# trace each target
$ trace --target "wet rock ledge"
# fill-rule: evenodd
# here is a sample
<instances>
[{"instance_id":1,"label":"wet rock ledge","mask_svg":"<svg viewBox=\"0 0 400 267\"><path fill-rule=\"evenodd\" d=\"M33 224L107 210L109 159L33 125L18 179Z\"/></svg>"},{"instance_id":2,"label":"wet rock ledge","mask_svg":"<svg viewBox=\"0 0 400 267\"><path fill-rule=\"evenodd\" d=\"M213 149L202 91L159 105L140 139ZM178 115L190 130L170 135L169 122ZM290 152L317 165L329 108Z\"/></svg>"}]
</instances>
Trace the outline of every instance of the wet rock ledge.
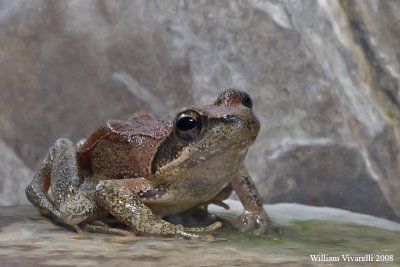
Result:
<instances>
[{"instance_id":1,"label":"wet rock ledge","mask_svg":"<svg viewBox=\"0 0 400 267\"><path fill-rule=\"evenodd\" d=\"M84 233L78 234L68 231L51 223L46 218L39 216L33 206L0 207L0 266L169 266L322 266L377 266L397 266L400 262L400 224L383 219L333 208L314 207L295 204L276 204L267 206L271 216L283 229L282 235L262 238L252 238L225 228L216 232L214 240L186 240L174 238L126 237L101 234ZM342 253L354 256L377 255L393 255L393 261L379 262L344 262L341 257ZM231 216L241 211L238 202L230 201L231 211L227 212L216 208L212 210L223 216ZM310 256L318 254L340 258L340 262L313 262Z\"/></svg>"}]
</instances>

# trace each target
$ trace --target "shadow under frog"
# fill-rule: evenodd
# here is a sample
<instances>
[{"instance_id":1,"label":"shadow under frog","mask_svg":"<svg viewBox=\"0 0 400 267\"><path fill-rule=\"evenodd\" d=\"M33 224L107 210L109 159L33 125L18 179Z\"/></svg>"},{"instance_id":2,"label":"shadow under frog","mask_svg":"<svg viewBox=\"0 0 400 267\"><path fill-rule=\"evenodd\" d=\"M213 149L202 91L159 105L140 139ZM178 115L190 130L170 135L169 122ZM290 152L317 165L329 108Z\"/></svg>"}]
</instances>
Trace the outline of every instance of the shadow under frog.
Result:
<instances>
[{"instance_id":1,"label":"shadow under frog","mask_svg":"<svg viewBox=\"0 0 400 267\"><path fill-rule=\"evenodd\" d=\"M205 206L211 203L227 206L223 201L228 198L232 190L236 192L244 207L243 213L229 222L240 231L249 231L256 235L261 235L275 229L262 205L257 191L243 162L249 147L255 140L259 131L260 125L252 110L252 100L246 92L230 89L221 93L213 104L206 106L184 108L178 111L173 121L160 120L145 114L136 114L127 120L111 120L86 139L75 145L68 139L60 139L55 142L33 179L26 189L27 198L43 214L68 225L77 231L83 228L90 231L120 234L137 233L166 236L199 237L199 233L211 231L221 226L219 220L206 227L187 227L170 223L162 219L165 216ZM128 227L130 231L111 227L103 220L110 214Z\"/></svg>"}]
</instances>

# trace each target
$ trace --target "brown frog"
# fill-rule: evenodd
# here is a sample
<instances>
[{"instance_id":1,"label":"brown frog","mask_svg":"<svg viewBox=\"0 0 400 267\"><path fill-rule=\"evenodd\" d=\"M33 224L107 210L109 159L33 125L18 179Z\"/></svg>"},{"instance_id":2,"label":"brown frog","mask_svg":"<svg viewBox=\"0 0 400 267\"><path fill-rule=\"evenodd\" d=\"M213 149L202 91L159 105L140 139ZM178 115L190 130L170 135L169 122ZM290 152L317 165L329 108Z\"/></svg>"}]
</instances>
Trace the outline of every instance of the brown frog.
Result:
<instances>
[{"instance_id":1,"label":"brown frog","mask_svg":"<svg viewBox=\"0 0 400 267\"><path fill-rule=\"evenodd\" d=\"M177 112L173 121L160 120L145 114L136 114L127 120L112 120L107 122L105 126L97 130L87 139L75 145L67 139L60 139L55 142L33 179L26 189L27 198L38 208L41 213L66 224L78 231L82 228L94 232L126 234L127 230L111 227L102 220L109 214L127 226L133 232L154 235L194 238L198 237L198 233L211 231L222 225L218 221L206 227L186 227L170 223L162 219L165 216L200 207L206 206L211 203L227 206L223 201L228 198L233 189L244 206L243 214L231 220L232 225L242 231L251 231L257 236L275 229L262 205L259 195L243 162L249 147L255 141L261 125L252 110L252 100L247 93L232 88L221 93L213 104L206 106L184 108Z\"/></svg>"}]
</instances>

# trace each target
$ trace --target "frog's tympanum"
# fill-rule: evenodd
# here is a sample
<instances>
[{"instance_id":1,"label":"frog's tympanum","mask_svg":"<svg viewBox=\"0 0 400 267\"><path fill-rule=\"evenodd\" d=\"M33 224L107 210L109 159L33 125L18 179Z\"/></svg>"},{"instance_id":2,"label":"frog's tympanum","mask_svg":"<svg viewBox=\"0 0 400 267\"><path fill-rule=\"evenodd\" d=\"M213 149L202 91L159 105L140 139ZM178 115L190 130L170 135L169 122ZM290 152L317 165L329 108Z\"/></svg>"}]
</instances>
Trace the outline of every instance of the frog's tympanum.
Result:
<instances>
[{"instance_id":1,"label":"frog's tympanum","mask_svg":"<svg viewBox=\"0 0 400 267\"><path fill-rule=\"evenodd\" d=\"M158 119L145 114L136 114L127 120L111 120L84 140L75 145L68 139L58 139L51 148L32 181L26 189L27 197L39 210L42 214L70 226L77 231L83 229L94 232L125 234L129 231L105 224L105 218L111 216L128 227L130 232L153 235L197 238L201 232L209 232L221 226L219 220L206 227L187 227L170 223L163 219L165 216L205 206L211 203L228 206L223 202L234 190L244 206L244 213L230 220L232 225L241 231L249 231L256 235L261 235L275 229L262 205L258 192L243 162L249 147L255 141L261 125L252 110L252 101L248 94L234 89L230 89L221 93L212 105L187 107L178 111L172 121Z\"/></svg>"}]
</instances>

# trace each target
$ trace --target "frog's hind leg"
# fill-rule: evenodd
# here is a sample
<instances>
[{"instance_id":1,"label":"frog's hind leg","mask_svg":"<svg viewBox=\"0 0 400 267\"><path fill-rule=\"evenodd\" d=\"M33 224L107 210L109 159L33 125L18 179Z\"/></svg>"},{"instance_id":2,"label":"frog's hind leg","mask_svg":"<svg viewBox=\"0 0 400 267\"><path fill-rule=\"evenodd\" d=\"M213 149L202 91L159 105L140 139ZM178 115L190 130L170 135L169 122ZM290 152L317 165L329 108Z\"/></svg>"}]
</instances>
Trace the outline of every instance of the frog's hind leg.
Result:
<instances>
[{"instance_id":1,"label":"frog's hind leg","mask_svg":"<svg viewBox=\"0 0 400 267\"><path fill-rule=\"evenodd\" d=\"M65 223L65 213L67 214L64 207L71 208L71 202L80 202L84 197L80 193L76 193L81 181L78 174L78 168L76 160L76 152L75 147L71 141L63 138L64 139L58 139L50 149L46 157L34 177L32 181L27 187L25 191L28 199L33 205L37 207L42 214L49 216L55 221L60 220ZM76 230L75 224L66 223L67 225L71 225ZM51 187L51 197L48 192ZM81 216L82 220L87 217Z\"/></svg>"},{"instance_id":2,"label":"frog's hind leg","mask_svg":"<svg viewBox=\"0 0 400 267\"><path fill-rule=\"evenodd\" d=\"M57 155L58 151L63 150L62 147L64 147L66 142L62 139L59 139L49 150L47 155L41 164L33 179L29 185L25 188L26 195L29 201L35 206L36 206L41 213L52 216L59 217L60 213L58 208L48 193L52 182L52 169L55 161L57 161Z\"/></svg>"}]
</instances>

